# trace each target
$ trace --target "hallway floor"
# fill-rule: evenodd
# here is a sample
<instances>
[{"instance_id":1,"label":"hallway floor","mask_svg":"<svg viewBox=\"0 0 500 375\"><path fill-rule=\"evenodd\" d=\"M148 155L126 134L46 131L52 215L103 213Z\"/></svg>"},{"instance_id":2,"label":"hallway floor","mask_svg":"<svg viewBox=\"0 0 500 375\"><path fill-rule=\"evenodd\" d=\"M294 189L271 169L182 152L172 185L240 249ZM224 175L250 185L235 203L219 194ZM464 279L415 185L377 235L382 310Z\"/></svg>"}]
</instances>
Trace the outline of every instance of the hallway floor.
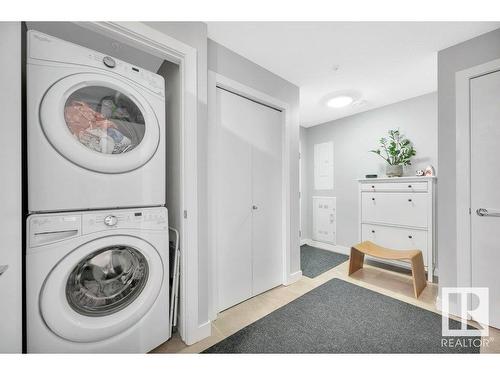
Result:
<instances>
[{"instance_id":1,"label":"hallway floor","mask_svg":"<svg viewBox=\"0 0 500 375\"><path fill-rule=\"evenodd\" d=\"M338 278L402 301L434 312L439 313L435 306L438 290L437 284L428 284L417 301L413 296L413 289L411 276L368 265L363 269L351 276L347 276L348 262L344 262L338 266L312 279L304 276L297 282L289 286L280 286L250 299L220 313L217 318L212 324L212 335L196 344L189 346L183 343L178 334L173 335L172 339L153 350L152 353L199 353L248 325L254 322L333 278ZM481 349L481 353L500 353L500 330L490 328L490 346Z\"/></svg>"}]
</instances>

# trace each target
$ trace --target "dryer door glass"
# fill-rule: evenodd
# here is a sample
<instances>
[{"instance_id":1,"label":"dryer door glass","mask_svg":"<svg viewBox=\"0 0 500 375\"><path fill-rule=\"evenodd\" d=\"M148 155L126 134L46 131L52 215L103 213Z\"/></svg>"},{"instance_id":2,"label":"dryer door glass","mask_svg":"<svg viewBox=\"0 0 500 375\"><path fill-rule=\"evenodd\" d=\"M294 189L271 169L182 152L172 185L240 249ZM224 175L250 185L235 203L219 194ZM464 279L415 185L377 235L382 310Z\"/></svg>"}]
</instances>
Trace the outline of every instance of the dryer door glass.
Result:
<instances>
[{"instance_id":1,"label":"dryer door glass","mask_svg":"<svg viewBox=\"0 0 500 375\"><path fill-rule=\"evenodd\" d=\"M148 277L148 264L146 258L136 249L129 246L117 245L103 248L90 254L79 262L72 271L68 279L66 287L66 295L69 305L78 313L88 316L102 316L112 314L123 309L138 297L146 284Z\"/></svg>"},{"instance_id":2,"label":"dryer door glass","mask_svg":"<svg viewBox=\"0 0 500 375\"><path fill-rule=\"evenodd\" d=\"M133 150L143 139L145 132L145 123L144 116L134 101L122 92L103 86L86 86L75 91L67 98L64 110L64 118L67 126L73 137L86 147L97 152L107 154L121 154Z\"/></svg>"}]
</instances>

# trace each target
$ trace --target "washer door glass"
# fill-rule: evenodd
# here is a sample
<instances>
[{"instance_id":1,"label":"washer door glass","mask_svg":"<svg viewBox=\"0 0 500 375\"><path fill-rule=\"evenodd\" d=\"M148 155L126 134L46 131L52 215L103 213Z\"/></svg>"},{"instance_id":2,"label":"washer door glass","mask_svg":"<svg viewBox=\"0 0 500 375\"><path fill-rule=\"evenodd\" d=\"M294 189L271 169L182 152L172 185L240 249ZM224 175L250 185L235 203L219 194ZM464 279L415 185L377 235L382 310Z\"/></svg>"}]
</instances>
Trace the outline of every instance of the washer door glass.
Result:
<instances>
[{"instance_id":1,"label":"washer door glass","mask_svg":"<svg viewBox=\"0 0 500 375\"><path fill-rule=\"evenodd\" d=\"M96 152L107 154L121 154L132 150L144 139L145 129L145 121L142 112L132 99L122 92L108 87L100 86L88 86L75 90L66 101L64 111L65 122L72 135L84 146Z\"/></svg>"},{"instance_id":2,"label":"washer door glass","mask_svg":"<svg viewBox=\"0 0 500 375\"><path fill-rule=\"evenodd\" d=\"M103 316L112 314L124 308L136 299L146 284L148 277L148 264L146 258L137 250L129 246L118 245L106 247L91 254L79 262L70 274L66 286L66 295L69 305L78 313L88 316Z\"/></svg>"}]
</instances>

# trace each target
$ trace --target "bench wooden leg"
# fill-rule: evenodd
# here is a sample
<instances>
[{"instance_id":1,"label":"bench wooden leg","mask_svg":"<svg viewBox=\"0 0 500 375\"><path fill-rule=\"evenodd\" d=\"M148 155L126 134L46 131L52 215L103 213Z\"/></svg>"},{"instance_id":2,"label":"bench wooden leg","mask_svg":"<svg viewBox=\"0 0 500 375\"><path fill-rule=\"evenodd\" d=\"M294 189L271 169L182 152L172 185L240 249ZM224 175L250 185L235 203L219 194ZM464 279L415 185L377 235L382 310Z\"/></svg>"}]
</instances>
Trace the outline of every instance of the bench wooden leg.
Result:
<instances>
[{"instance_id":1,"label":"bench wooden leg","mask_svg":"<svg viewBox=\"0 0 500 375\"><path fill-rule=\"evenodd\" d=\"M411 258L412 269L413 283L415 298L418 298L421 293L426 286L426 279L424 266L422 253L420 253Z\"/></svg>"},{"instance_id":2,"label":"bench wooden leg","mask_svg":"<svg viewBox=\"0 0 500 375\"><path fill-rule=\"evenodd\" d=\"M353 247L351 247L349 263L349 270L348 275L350 275L359 270L363 268L364 258L364 254Z\"/></svg>"}]
</instances>

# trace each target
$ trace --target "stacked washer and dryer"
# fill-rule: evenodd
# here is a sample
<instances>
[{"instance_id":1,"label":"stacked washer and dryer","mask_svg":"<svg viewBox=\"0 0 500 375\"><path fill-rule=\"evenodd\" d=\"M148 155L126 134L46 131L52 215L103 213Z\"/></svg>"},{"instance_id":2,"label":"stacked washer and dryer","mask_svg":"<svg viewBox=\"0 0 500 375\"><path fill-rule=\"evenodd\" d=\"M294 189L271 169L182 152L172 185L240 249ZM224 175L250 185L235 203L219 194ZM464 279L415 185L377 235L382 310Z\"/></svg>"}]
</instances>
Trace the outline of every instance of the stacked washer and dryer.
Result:
<instances>
[{"instance_id":1,"label":"stacked washer and dryer","mask_svg":"<svg viewBox=\"0 0 500 375\"><path fill-rule=\"evenodd\" d=\"M169 339L169 244L166 202L165 117L165 89L163 77L94 51L35 31L28 31L27 58L27 100L28 204L26 266L27 352L146 352Z\"/></svg>"}]
</instances>

